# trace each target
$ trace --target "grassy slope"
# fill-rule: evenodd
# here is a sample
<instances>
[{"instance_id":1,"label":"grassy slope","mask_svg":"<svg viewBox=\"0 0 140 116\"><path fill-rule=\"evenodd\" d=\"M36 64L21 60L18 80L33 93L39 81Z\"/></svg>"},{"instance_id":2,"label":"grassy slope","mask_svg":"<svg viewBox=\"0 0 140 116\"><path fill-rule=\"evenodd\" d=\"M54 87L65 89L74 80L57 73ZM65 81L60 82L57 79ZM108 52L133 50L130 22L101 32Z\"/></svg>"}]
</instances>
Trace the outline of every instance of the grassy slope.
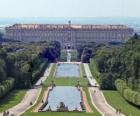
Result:
<instances>
[{"instance_id":1,"label":"grassy slope","mask_svg":"<svg viewBox=\"0 0 140 116\"><path fill-rule=\"evenodd\" d=\"M131 116L140 116L140 109L137 108L128 103L124 98L120 96L120 94L116 91L103 91L104 94L106 99L107 99L108 103L114 107L114 108L118 108L121 109L122 112L128 116L131 114Z\"/></svg>"},{"instance_id":2,"label":"grassy slope","mask_svg":"<svg viewBox=\"0 0 140 116\"><path fill-rule=\"evenodd\" d=\"M81 72L83 74L81 74L83 78L86 74L83 63L80 64Z\"/></svg>"},{"instance_id":3,"label":"grassy slope","mask_svg":"<svg viewBox=\"0 0 140 116\"><path fill-rule=\"evenodd\" d=\"M12 90L6 97L0 100L0 112L2 112L16 105L21 102L24 97L26 93L26 90Z\"/></svg>"},{"instance_id":4,"label":"grassy slope","mask_svg":"<svg viewBox=\"0 0 140 116\"><path fill-rule=\"evenodd\" d=\"M138 109L130 104L122 97L121 96L117 91L103 91L103 92L108 103L115 108L117 108L121 109L123 113L127 115L131 114L131 116L139 116L140 113L140 109ZM91 71L93 75L96 79L99 83L99 77L100 73L98 72L98 68L95 60L93 59L91 59L90 66Z\"/></svg>"},{"instance_id":5,"label":"grassy slope","mask_svg":"<svg viewBox=\"0 0 140 116\"><path fill-rule=\"evenodd\" d=\"M3 99L0 100L0 112L2 112L14 106L19 103L20 103L21 99L22 100L26 93L26 90L14 90L10 92L9 95L8 95Z\"/></svg>"}]
</instances>

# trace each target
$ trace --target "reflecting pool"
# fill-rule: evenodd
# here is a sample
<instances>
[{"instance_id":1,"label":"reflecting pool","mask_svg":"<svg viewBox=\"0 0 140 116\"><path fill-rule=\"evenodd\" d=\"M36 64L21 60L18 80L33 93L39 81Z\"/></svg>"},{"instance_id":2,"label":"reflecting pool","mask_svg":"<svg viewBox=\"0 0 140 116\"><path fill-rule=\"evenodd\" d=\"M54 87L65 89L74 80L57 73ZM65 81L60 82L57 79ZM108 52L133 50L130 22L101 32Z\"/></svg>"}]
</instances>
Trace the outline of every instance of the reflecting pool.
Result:
<instances>
[{"instance_id":1,"label":"reflecting pool","mask_svg":"<svg viewBox=\"0 0 140 116\"><path fill-rule=\"evenodd\" d=\"M68 87L64 86L57 86L51 91L50 92L48 98L48 104L44 107L43 111L45 111L50 108L51 108L52 111L57 111L58 107L60 106L60 102L63 102L70 112L71 111L72 111L76 109L80 111L82 111L81 104L80 106L81 99L81 95L79 90L75 87L67 86Z\"/></svg>"},{"instance_id":2,"label":"reflecting pool","mask_svg":"<svg viewBox=\"0 0 140 116\"><path fill-rule=\"evenodd\" d=\"M65 63L61 63L57 65L56 73L56 77L67 77L65 78L74 77L80 77L80 68L79 64Z\"/></svg>"}]
</instances>

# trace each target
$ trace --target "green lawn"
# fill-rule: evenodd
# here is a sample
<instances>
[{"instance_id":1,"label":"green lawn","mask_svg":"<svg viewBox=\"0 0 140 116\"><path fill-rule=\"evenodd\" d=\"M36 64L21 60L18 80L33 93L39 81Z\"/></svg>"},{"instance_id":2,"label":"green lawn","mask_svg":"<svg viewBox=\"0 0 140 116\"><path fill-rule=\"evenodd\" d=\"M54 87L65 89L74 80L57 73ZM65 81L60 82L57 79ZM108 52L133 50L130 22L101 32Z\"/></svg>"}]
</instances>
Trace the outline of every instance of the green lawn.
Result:
<instances>
[{"instance_id":1,"label":"green lawn","mask_svg":"<svg viewBox=\"0 0 140 116\"><path fill-rule=\"evenodd\" d=\"M80 68L81 72L81 76L84 77L86 74L83 63L81 63L80 66L81 70Z\"/></svg>"},{"instance_id":2,"label":"green lawn","mask_svg":"<svg viewBox=\"0 0 140 116\"><path fill-rule=\"evenodd\" d=\"M117 91L103 91L104 94L106 99L110 105L111 105L115 108L117 108L121 109L122 112L127 116L129 116L131 113L131 116L140 116L140 109L137 108L130 104L122 97L120 95Z\"/></svg>"},{"instance_id":3,"label":"green lawn","mask_svg":"<svg viewBox=\"0 0 140 116\"><path fill-rule=\"evenodd\" d=\"M61 50L61 53L60 60L62 60L66 61L67 57L67 55L66 50Z\"/></svg>"},{"instance_id":4,"label":"green lawn","mask_svg":"<svg viewBox=\"0 0 140 116\"><path fill-rule=\"evenodd\" d=\"M57 87L58 86L76 86L78 84L78 80L81 86L87 86L88 85L88 81L87 78L85 78L83 77L84 73L83 75L84 71L84 69L82 67L82 63L80 66L80 77L79 78L75 77L70 77L72 78L66 77L59 77L57 78L53 76L56 74L54 74L57 67L56 64L54 64L51 71L49 76L47 80L44 82L44 86L50 86L53 80Z\"/></svg>"},{"instance_id":5,"label":"green lawn","mask_svg":"<svg viewBox=\"0 0 140 116\"><path fill-rule=\"evenodd\" d=\"M2 112L14 106L19 103L20 103L20 102L24 97L26 93L26 90L14 90L12 91L4 98L0 100L0 112Z\"/></svg>"},{"instance_id":6,"label":"green lawn","mask_svg":"<svg viewBox=\"0 0 140 116\"><path fill-rule=\"evenodd\" d=\"M122 97L121 96L118 92L119 91L103 91L103 92L108 103L114 107L115 108L121 109L122 112L127 116L129 116L131 113L131 116L140 116L140 109L137 108L130 104ZM90 62L90 66L89 64L92 74L96 80L100 83L100 82L99 78L100 74L98 70L98 67L96 62L95 59L91 59Z\"/></svg>"},{"instance_id":7,"label":"green lawn","mask_svg":"<svg viewBox=\"0 0 140 116\"><path fill-rule=\"evenodd\" d=\"M54 77L54 75L56 68L56 62L55 65L54 63L50 72L49 77Z\"/></svg>"},{"instance_id":8,"label":"green lawn","mask_svg":"<svg viewBox=\"0 0 140 116\"><path fill-rule=\"evenodd\" d=\"M63 78L55 78L51 77L53 78L50 77L45 81L44 86L50 86L53 80L57 87L58 86L75 86L78 84L78 80L80 84L82 86L87 86L88 82L86 78L79 78L81 77L77 78L68 78L70 77L66 78L67 77Z\"/></svg>"},{"instance_id":9,"label":"green lawn","mask_svg":"<svg viewBox=\"0 0 140 116\"><path fill-rule=\"evenodd\" d=\"M77 50L72 50L71 53L72 59L75 59L76 61L77 57Z\"/></svg>"},{"instance_id":10,"label":"green lawn","mask_svg":"<svg viewBox=\"0 0 140 116\"><path fill-rule=\"evenodd\" d=\"M33 113L27 112L29 113L26 113L22 116L102 116L100 114L88 113L84 113L70 112L43 112Z\"/></svg>"}]
</instances>

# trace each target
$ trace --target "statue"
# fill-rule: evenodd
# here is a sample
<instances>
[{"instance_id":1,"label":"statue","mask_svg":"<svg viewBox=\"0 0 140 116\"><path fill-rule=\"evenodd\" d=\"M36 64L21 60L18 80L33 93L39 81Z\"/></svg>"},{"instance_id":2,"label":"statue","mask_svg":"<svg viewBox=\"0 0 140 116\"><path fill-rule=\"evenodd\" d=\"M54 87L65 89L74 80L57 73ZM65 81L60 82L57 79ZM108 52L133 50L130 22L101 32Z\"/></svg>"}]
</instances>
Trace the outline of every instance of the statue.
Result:
<instances>
[{"instance_id":1,"label":"statue","mask_svg":"<svg viewBox=\"0 0 140 116\"><path fill-rule=\"evenodd\" d=\"M65 106L64 102L60 102L59 107L57 107L57 111L61 112L68 111L68 107Z\"/></svg>"}]
</instances>

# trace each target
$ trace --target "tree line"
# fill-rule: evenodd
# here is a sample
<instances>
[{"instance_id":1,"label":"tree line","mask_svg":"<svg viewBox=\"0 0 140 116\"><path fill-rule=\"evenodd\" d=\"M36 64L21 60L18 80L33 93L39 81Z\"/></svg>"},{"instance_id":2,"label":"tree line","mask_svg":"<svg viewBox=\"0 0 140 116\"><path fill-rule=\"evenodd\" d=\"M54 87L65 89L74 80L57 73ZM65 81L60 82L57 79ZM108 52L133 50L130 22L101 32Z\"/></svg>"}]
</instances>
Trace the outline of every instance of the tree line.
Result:
<instances>
[{"instance_id":1,"label":"tree line","mask_svg":"<svg viewBox=\"0 0 140 116\"><path fill-rule=\"evenodd\" d=\"M88 43L82 44L78 46L77 45L78 58L81 62L86 63L90 63L90 59L94 54L94 48L97 46L96 43L92 42L90 43Z\"/></svg>"},{"instance_id":2,"label":"tree line","mask_svg":"<svg viewBox=\"0 0 140 116\"><path fill-rule=\"evenodd\" d=\"M61 47L59 43L57 42L46 42L30 43L12 42L6 42L6 43L1 45L0 50L0 98L7 94L12 88L22 89L29 88L36 82L43 73L47 66L48 66L49 62L55 62L60 56L60 51Z\"/></svg>"},{"instance_id":3,"label":"tree line","mask_svg":"<svg viewBox=\"0 0 140 116\"><path fill-rule=\"evenodd\" d=\"M98 48L95 52L93 59L96 60L100 74L99 78L100 86L101 89L107 89L112 90L117 89L122 95L126 100L134 104L134 105L138 105L140 106L140 64L140 37L135 34L132 38L128 40L126 44L119 46L112 47L110 46L102 46Z\"/></svg>"},{"instance_id":4,"label":"tree line","mask_svg":"<svg viewBox=\"0 0 140 116\"><path fill-rule=\"evenodd\" d=\"M99 74L98 77L97 77L100 84L100 89L112 90L116 90L117 89L125 99L135 105L140 106L140 81L140 37L136 34L131 38L124 44L102 44L90 43L86 45L82 46L79 46L78 50L79 56L82 62L86 63L90 63L90 59L94 59L97 65L96 67L98 71L97 73ZM123 92L121 91L124 90ZM120 81L121 79L121 83Z\"/></svg>"}]
</instances>

